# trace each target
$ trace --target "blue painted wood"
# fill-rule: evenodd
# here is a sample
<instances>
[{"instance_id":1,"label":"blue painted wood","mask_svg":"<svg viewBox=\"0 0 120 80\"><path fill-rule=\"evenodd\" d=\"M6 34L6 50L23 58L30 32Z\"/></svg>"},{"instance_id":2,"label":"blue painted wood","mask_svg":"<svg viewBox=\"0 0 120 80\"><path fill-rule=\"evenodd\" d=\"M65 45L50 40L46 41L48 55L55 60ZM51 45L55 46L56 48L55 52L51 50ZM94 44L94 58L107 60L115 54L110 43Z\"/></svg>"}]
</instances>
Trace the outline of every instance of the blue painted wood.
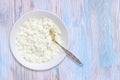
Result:
<instances>
[{"instance_id":1,"label":"blue painted wood","mask_svg":"<svg viewBox=\"0 0 120 80\"><path fill-rule=\"evenodd\" d=\"M118 0L0 0L0 80L120 80L120 58L119 60L120 52L120 1ZM46 71L34 71L27 69L21 65L15 60L10 51L9 46L9 34L12 27L16 20L25 13L34 10L44 10L52 12L60 17L64 22L68 31L70 43L69 50L72 52L83 62L84 66L82 67L76 64L68 58L66 57L64 61L56 67L50 70Z\"/></svg>"}]
</instances>

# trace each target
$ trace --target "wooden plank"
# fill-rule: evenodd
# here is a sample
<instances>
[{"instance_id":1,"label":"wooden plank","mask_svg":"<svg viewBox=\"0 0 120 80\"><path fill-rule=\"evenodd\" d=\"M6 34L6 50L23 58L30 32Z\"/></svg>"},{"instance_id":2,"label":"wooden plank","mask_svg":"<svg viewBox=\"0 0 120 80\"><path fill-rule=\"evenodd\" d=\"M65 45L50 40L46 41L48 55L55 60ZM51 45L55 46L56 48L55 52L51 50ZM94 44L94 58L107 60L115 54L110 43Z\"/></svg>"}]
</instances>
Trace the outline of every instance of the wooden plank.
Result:
<instances>
[{"instance_id":1,"label":"wooden plank","mask_svg":"<svg viewBox=\"0 0 120 80\"><path fill-rule=\"evenodd\" d=\"M18 18L26 12L27 12L33 9L36 10L36 8L34 8L33 3L29 0L14 0L14 1L12 0L8 2L4 0L3 0L1 4L0 2L1 8L0 12L1 14L1 18L0 33L1 33L0 37L1 41L0 39L0 46L3 48L0 48L0 55L1 53L0 60L1 58L0 63L1 70L0 68L1 73L0 76L0 80L57 80L58 78L57 79L58 75L57 77L58 72L57 71L57 67L54 69L52 69L48 71L33 71L26 68L19 64L14 58L10 52L8 44L9 37L9 33L11 28ZM45 8L45 7L47 8L50 4L45 5L47 1L41 1L44 3L39 3L42 2L38 0L38 1L35 2L38 3L42 4L41 7ZM37 9L38 7L40 5L37 5ZM4 9L4 13L3 11Z\"/></svg>"},{"instance_id":2,"label":"wooden plank","mask_svg":"<svg viewBox=\"0 0 120 80\"><path fill-rule=\"evenodd\" d=\"M79 45L76 45L81 43L78 43L79 39L79 37L78 37L80 34L80 30L78 24L79 26L80 14L82 13L78 12L82 9L78 8L79 7L82 5L78 4L81 2L77 0L78 1L73 2L70 0L63 1L63 0L61 2L61 10L62 18L64 21L68 30L70 39L70 50L75 54L76 52L76 55L80 53L77 53L81 51L79 51L80 47ZM78 68L74 68L76 67L74 63L70 60L67 58L66 58L64 62L60 65L60 80L66 80L64 79L69 80L73 80L75 75L77 75L73 73L80 73L78 72L80 71L81 73L81 69L77 67ZM78 70L75 72L75 69L79 69ZM76 12L76 8L78 9ZM79 74L80 76L83 74ZM78 78L77 76L76 79ZM75 36L77 37L74 37Z\"/></svg>"},{"instance_id":3,"label":"wooden plank","mask_svg":"<svg viewBox=\"0 0 120 80\"><path fill-rule=\"evenodd\" d=\"M116 66L115 63L115 54L113 46L115 43L112 38L113 32L115 29L111 28L115 25L112 24L113 18L110 16L115 15L115 16L119 14L119 1L114 1L110 0L111 1L97 0L91 0L93 1L85 0L81 0L80 2L77 0L73 2L71 0L67 0L62 2L63 4L62 5L63 19L66 24L70 27L69 33L70 37L70 50L74 52L78 57L81 56L80 58L81 58L84 64L82 71L80 67L74 65L67 59L62 64L60 67L60 79L63 80L105 80L111 80L120 79L117 77L116 79L113 75L117 73L112 73L112 71L116 71L114 67ZM111 14L111 8L112 3L114 6L116 3L116 5L118 12L113 14ZM76 28L74 22L75 19L77 19L76 22L79 21L77 26L80 28ZM116 19L117 23L117 27L119 26L118 23L120 23ZM80 11L76 11L79 6ZM117 38L118 42L116 43L119 43L120 42ZM80 15L77 15L78 12L79 12ZM116 72L118 72L117 75L119 74L119 71ZM118 36L118 30L116 33L117 33ZM69 67L66 65L70 65ZM70 74L68 75L67 75L68 73ZM65 74L66 74L66 76L64 76ZM77 17L74 16L76 15Z\"/></svg>"}]
</instances>

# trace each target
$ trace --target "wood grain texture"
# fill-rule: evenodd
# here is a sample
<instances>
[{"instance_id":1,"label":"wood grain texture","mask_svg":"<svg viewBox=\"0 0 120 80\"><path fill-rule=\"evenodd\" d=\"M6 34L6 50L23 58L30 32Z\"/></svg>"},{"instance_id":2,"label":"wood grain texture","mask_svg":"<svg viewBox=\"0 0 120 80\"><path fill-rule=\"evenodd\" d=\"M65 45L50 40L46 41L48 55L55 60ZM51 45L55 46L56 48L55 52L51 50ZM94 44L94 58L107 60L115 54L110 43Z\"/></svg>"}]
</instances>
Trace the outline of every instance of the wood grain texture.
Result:
<instances>
[{"instance_id":1,"label":"wood grain texture","mask_svg":"<svg viewBox=\"0 0 120 80\"><path fill-rule=\"evenodd\" d=\"M0 80L120 80L120 27L120 0L0 0ZM17 62L12 55L9 48L9 34L13 25L19 18L21 16L27 12L28 12L33 10L44 10L52 12L60 17L64 22L68 31L69 35L70 44L69 49L72 52L83 62L84 66L82 67L81 67L77 65L68 58L66 57L64 61L58 66L46 71L36 71L30 70L24 67Z\"/></svg>"}]
</instances>

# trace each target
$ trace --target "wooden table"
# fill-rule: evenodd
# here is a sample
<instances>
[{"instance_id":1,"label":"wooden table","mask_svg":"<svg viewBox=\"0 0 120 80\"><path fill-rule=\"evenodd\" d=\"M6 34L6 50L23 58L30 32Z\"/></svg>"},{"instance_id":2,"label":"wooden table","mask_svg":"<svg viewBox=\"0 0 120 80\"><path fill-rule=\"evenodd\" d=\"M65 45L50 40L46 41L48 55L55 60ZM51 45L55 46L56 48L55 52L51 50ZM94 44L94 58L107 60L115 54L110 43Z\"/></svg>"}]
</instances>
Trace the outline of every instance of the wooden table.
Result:
<instances>
[{"instance_id":1,"label":"wooden table","mask_svg":"<svg viewBox=\"0 0 120 80\"><path fill-rule=\"evenodd\" d=\"M120 0L0 0L0 80L120 80ZM83 62L84 66L82 67L79 66L72 61L68 58L66 57L64 61L60 64L52 69L45 71L36 71L30 70L24 67L17 62L12 55L9 48L9 36L11 29L13 25L19 18L21 16L27 12L31 11L33 10L45 10L53 13L59 16L64 22L68 31L69 35L70 44L69 49L72 52Z\"/></svg>"}]
</instances>

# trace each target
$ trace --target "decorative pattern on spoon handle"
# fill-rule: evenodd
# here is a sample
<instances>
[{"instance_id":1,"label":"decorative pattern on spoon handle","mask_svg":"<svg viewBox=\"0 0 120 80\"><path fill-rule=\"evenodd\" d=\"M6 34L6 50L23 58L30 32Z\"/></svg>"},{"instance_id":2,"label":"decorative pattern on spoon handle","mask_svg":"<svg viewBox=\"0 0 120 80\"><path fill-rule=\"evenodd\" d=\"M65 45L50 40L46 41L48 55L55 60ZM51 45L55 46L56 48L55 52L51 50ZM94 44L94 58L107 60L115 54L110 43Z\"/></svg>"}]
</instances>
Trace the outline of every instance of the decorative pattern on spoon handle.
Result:
<instances>
[{"instance_id":1,"label":"decorative pattern on spoon handle","mask_svg":"<svg viewBox=\"0 0 120 80\"><path fill-rule=\"evenodd\" d=\"M82 66L83 66L83 65L79 59L74 55L72 54L74 53L72 53L63 47L58 43L56 42L66 53L72 60L73 58L73 62L74 61Z\"/></svg>"}]
</instances>

